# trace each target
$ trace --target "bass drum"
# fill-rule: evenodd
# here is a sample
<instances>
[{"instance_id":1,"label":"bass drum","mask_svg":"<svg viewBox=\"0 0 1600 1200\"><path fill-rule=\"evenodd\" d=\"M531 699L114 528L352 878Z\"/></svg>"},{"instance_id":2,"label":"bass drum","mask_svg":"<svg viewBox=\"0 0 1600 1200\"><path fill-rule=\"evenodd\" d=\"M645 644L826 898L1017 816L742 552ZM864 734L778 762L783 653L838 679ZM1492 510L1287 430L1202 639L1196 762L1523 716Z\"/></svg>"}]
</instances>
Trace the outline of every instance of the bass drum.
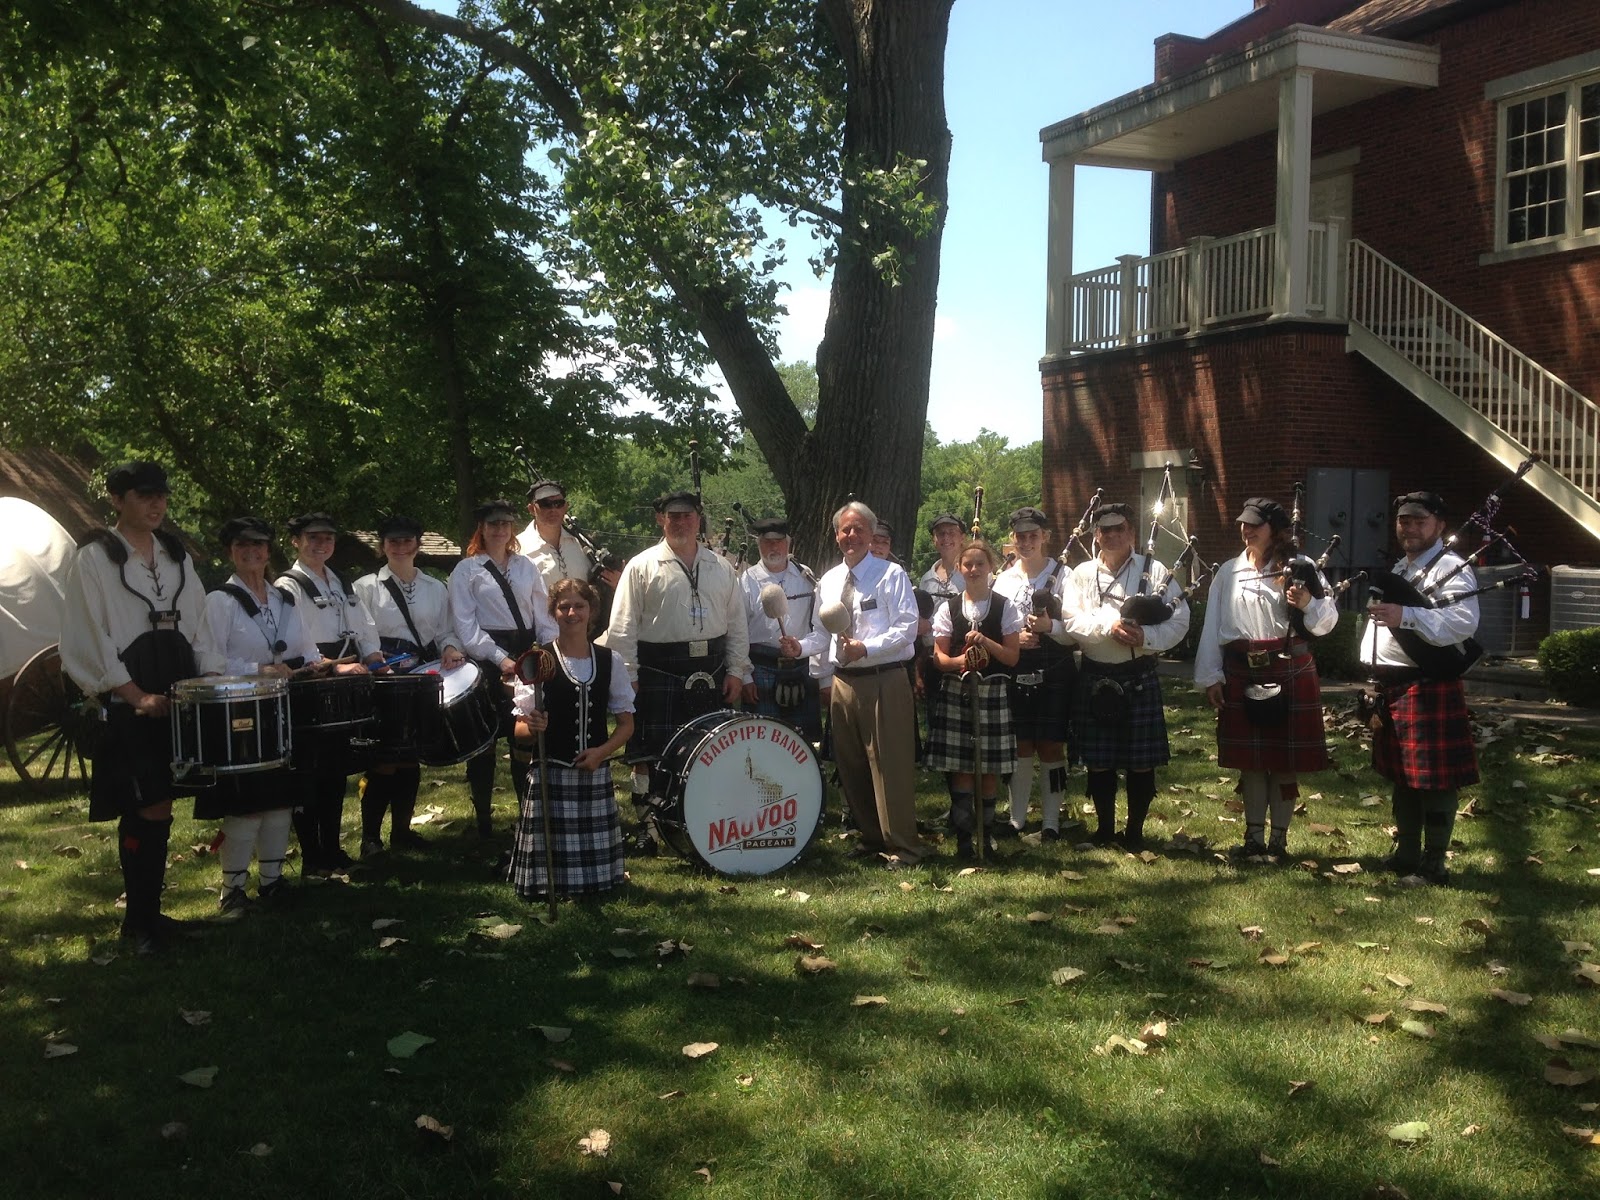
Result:
<instances>
[{"instance_id":1,"label":"bass drum","mask_svg":"<svg viewBox=\"0 0 1600 1200\"><path fill-rule=\"evenodd\" d=\"M672 736L653 769L656 793L654 823L663 841L679 856L725 875L763 875L788 866L806 848L817 830L822 813L823 777L814 748L795 728L777 719L724 709L698 717Z\"/></svg>"}]
</instances>

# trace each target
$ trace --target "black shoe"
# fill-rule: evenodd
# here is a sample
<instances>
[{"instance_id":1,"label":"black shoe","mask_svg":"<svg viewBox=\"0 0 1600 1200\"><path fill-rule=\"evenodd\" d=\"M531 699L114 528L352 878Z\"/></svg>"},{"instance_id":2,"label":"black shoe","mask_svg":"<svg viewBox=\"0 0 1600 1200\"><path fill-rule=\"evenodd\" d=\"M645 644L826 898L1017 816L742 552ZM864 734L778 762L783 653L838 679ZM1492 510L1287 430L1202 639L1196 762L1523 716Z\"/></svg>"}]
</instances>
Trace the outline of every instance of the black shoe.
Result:
<instances>
[{"instance_id":1,"label":"black shoe","mask_svg":"<svg viewBox=\"0 0 1600 1200\"><path fill-rule=\"evenodd\" d=\"M1268 856L1268 847L1259 840L1247 839L1242 845L1234 847L1228 851L1230 857L1239 860L1245 860L1257 858L1264 858Z\"/></svg>"},{"instance_id":2,"label":"black shoe","mask_svg":"<svg viewBox=\"0 0 1600 1200\"><path fill-rule=\"evenodd\" d=\"M1433 886L1449 886L1451 876L1448 868L1443 861L1431 859L1426 857L1414 872Z\"/></svg>"},{"instance_id":3,"label":"black shoe","mask_svg":"<svg viewBox=\"0 0 1600 1200\"><path fill-rule=\"evenodd\" d=\"M356 866L356 860L341 849L336 848L326 857L322 865L331 872L345 872Z\"/></svg>"},{"instance_id":4,"label":"black shoe","mask_svg":"<svg viewBox=\"0 0 1600 1200\"><path fill-rule=\"evenodd\" d=\"M991 836L993 840L1007 840L1014 839L1020 836L1020 830L1008 820L998 820L991 828Z\"/></svg>"},{"instance_id":5,"label":"black shoe","mask_svg":"<svg viewBox=\"0 0 1600 1200\"><path fill-rule=\"evenodd\" d=\"M1115 840L1115 831L1111 829L1098 829L1087 839L1095 846L1102 847L1111 845Z\"/></svg>"},{"instance_id":6,"label":"black shoe","mask_svg":"<svg viewBox=\"0 0 1600 1200\"><path fill-rule=\"evenodd\" d=\"M1052 842L1060 840L1061 835L1059 830L1046 826L1040 831L1041 842Z\"/></svg>"},{"instance_id":7,"label":"black shoe","mask_svg":"<svg viewBox=\"0 0 1600 1200\"><path fill-rule=\"evenodd\" d=\"M1125 831L1114 836L1115 843L1131 853L1141 853L1145 848L1145 842L1142 834L1135 834Z\"/></svg>"},{"instance_id":8,"label":"black shoe","mask_svg":"<svg viewBox=\"0 0 1600 1200\"><path fill-rule=\"evenodd\" d=\"M285 878L280 876L277 880L259 887L257 897L258 901L270 907L280 907L290 902L294 894L294 890Z\"/></svg>"},{"instance_id":9,"label":"black shoe","mask_svg":"<svg viewBox=\"0 0 1600 1200\"><path fill-rule=\"evenodd\" d=\"M1382 869L1399 877L1405 877L1418 874L1420 866L1418 860L1402 858L1399 854L1392 854L1382 863Z\"/></svg>"},{"instance_id":10,"label":"black shoe","mask_svg":"<svg viewBox=\"0 0 1600 1200\"><path fill-rule=\"evenodd\" d=\"M201 922L173 918L164 914L157 914L152 926L158 934L168 939L179 937L199 937L207 927ZM118 935L123 939L139 938L141 932L130 924L129 920L125 917Z\"/></svg>"},{"instance_id":11,"label":"black shoe","mask_svg":"<svg viewBox=\"0 0 1600 1200\"><path fill-rule=\"evenodd\" d=\"M140 931L132 935L135 939L135 955L142 958L163 956L171 950L171 942L159 928Z\"/></svg>"},{"instance_id":12,"label":"black shoe","mask_svg":"<svg viewBox=\"0 0 1600 1200\"><path fill-rule=\"evenodd\" d=\"M249 908L251 901L243 887L224 887L222 890L219 897L219 912L225 915L232 914L241 914Z\"/></svg>"},{"instance_id":13,"label":"black shoe","mask_svg":"<svg viewBox=\"0 0 1600 1200\"><path fill-rule=\"evenodd\" d=\"M408 829L394 832L391 837L390 844L392 850L423 850L429 846L429 842L419 834Z\"/></svg>"},{"instance_id":14,"label":"black shoe","mask_svg":"<svg viewBox=\"0 0 1600 1200\"><path fill-rule=\"evenodd\" d=\"M1267 856L1278 859L1286 859L1288 855L1286 843L1286 838L1274 837L1269 842L1267 848Z\"/></svg>"}]
</instances>

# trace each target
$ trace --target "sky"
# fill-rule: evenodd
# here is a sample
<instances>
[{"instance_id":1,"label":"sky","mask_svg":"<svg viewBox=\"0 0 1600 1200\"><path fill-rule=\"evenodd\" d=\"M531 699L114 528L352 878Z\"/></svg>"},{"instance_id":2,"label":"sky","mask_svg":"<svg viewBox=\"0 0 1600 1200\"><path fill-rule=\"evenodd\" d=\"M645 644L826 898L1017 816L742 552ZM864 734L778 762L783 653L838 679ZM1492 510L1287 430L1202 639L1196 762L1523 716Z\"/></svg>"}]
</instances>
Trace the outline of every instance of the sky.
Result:
<instances>
[{"instance_id":1,"label":"sky","mask_svg":"<svg viewBox=\"0 0 1600 1200\"><path fill-rule=\"evenodd\" d=\"M1252 10L1252 0L1124 0L1118 5L1081 0L955 0L946 58L946 106L953 143L928 417L942 441L970 441L984 426L1022 445L1042 437L1042 405L1038 369L1044 341L1047 168L1041 159L1039 129L1153 82L1154 39L1166 32L1206 36ZM1138 171L1078 168L1076 189L1074 271L1111 265L1119 255L1148 253L1149 175ZM801 261L783 276L793 287L779 337L784 360L814 361L827 309L827 289Z\"/></svg>"}]
</instances>

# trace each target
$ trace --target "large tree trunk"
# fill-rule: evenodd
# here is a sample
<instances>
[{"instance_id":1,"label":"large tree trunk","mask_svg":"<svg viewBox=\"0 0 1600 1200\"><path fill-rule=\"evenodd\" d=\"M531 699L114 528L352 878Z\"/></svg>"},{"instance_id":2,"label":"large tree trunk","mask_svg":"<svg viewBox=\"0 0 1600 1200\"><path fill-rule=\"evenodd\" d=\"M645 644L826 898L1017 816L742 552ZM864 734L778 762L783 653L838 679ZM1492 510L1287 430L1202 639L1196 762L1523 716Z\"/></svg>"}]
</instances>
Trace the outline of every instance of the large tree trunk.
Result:
<instances>
[{"instance_id":1,"label":"large tree trunk","mask_svg":"<svg viewBox=\"0 0 1600 1200\"><path fill-rule=\"evenodd\" d=\"M901 157L926 162L921 189L937 207L930 227L917 238L901 232L885 241L854 241L847 232L858 228L859 206L849 189L843 196L846 235L840 244L824 337L818 352L819 412L797 469L787 481L780 475L801 556L820 565L837 558L827 520L851 492L894 526L896 548L908 553L918 506L950 148L943 93L944 58L952 0L819 0L845 58L848 81L845 157L865 169L893 167ZM890 279L872 259L884 247L899 251L899 278Z\"/></svg>"}]
</instances>

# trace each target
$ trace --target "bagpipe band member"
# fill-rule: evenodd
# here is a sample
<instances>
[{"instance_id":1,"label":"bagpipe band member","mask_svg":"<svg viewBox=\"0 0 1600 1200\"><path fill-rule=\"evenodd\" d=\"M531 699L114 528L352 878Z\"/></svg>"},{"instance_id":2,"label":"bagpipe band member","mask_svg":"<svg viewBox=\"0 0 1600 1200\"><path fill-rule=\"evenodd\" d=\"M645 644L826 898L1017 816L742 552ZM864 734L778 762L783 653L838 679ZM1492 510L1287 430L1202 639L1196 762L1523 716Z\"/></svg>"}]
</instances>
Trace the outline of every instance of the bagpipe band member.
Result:
<instances>
[{"instance_id":1,"label":"bagpipe band member","mask_svg":"<svg viewBox=\"0 0 1600 1200\"><path fill-rule=\"evenodd\" d=\"M508 687L519 657L535 644L551 641L557 631L548 610L548 597L542 576L532 562L520 553L515 531L518 513L510 501L502 498L487 502L474 510L477 524L463 558L452 571L447 586L451 617L457 642L464 654L479 664L486 685L493 689L502 717L501 736L510 736L513 717ZM492 837L491 804L498 740L468 762L466 771L480 837ZM513 780L518 797L525 790L522 770L513 762Z\"/></svg>"},{"instance_id":2,"label":"bagpipe band member","mask_svg":"<svg viewBox=\"0 0 1600 1200\"><path fill-rule=\"evenodd\" d=\"M960 553L957 566L964 581L964 593L941 604L934 614L935 663L943 678L930 710L930 737L926 766L950 775L951 806L949 824L956 837L958 857L973 857L975 832L989 838L993 826L998 779L1014 771L1017 752L1009 694L1010 670L1016 666L1024 617L1009 597L990 586L999 558L986 541L971 541ZM965 688L978 688L976 730ZM973 796L981 797L982 825L976 823ZM981 744L981 763L975 762L974 741Z\"/></svg>"},{"instance_id":3,"label":"bagpipe band member","mask_svg":"<svg viewBox=\"0 0 1600 1200\"><path fill-rule=\"evenodd\" d=\"M663 540L630 559L620 579L603 643L621 654L636 692L636 722L626 755L635 764L634 799L640 805L650 793L649 766L679 729L699 715L737 704L750 667L747 622L737 577L724 559L698 541L701 505L694 492L679 491L660 496L653 505Z\"/></svg>"},{"instance_id":4,"label":"bagpipe band member","mask_svg":"<svg viewBox=\"0 0 1600 1200\"><path fill-rule=\"evenodd\" d=\"M788 638L781 643L788 656L819 654L835 674L829 709L835 760L846 801L862 837L861 852L892 855L891 866L918 862L928 850L916 832L915 714L913 688L906 669L914 654L918 615L911 582L904 569L868 553L877 518L866 505L852 501L833 514L834 535L844 560L820 578L818 590L819 614L833 606L843 610L848 631L837 635L813 632L802 639Z\"/></svg>"},{"instance_id":5,"label":"bagpipe band member","mask_svg":"<svg viewBox=\"0 0 1600 1200\"><path fill-rule=\"evenodd\" d=\"M942 512L933 517L929 525L929 532L938 558L922 575L914 592L919 610L918 639L916 653L918 695L922 697L925 707L930 707L943 678L933 661L934 640L932 630L932 618L939 605L962 594L963 584L958 563L965 536L965 528L952 513Z\"/></svg>"},{"instance_id":6,"label":"bagpipe band member","mask_svg":"<svg viewBox=\"0 0 1600 1200\"><path fill-rule=\"evenodd\" d=\"M377 531L386 565L356 580L352 588L375 629L384 660L399 654L410 656L392 668L402 674L437 659L447 671L466 661L451 622L447 587L415 566L423 530L420 522L406 515L389 515L379 521ZM420 783L420 766L415 762L380 762L370 766L361 785L362 857L382 851L382 821L386 812L392 813L390 845L398 849L417 849L426 843L410 827Z\"/></svg>"},{"instance_id":7,"label":"bagpipe band member","mask_svg":"<svg viewBox=\"0 0 1600 1200\"><path fill-rule=\"evenodd\" d=\"M135 939L139 954L158 953L181 924L160 912L174 797L169 688L179 680L222 671L223 662L210 631L201 584L179 538L161 528L168 508L169 484L164 467L152 461L135 461L116 466L106 476L106 493L117 518L112 529L92 529L83 538L66 580L59 651L64 671L85 696L99 697L104 708L104 732L91 763L89 816L92 821L118 820L118 854L127 900L121 935Z\"/></svg>"},{"instance_id":8,"label":"bagpipe band member","mask_svg":"<svg viewBox=\"0 0 1600 1200\"><path fill-rule=\"evenodd\" d=\"M1042 771L1041 790L1042 839L1052 840L1061 836L1061 812L1067 787L1067 754L1076 670L1074 647L1063 619L1062 602L1066 570L1044 551L1050 521L1040 509L1026 505L1010 513L1009 524L1017 558L999 575L994 587L1011 599L1026 621L1020 640L1020 657L1010 683L1010 699L1017 740L1017 765L1010 781L1010 820L995 827L1002 836L1022 831L1025 826L1037 758ZM1080 824L1069 818L1069 827Z\"/></svg>"},{"instance_id":9,"label":"bagpipe band member","mask_svg":"<svg viewBox=\"0 0 1600 1200\"><path fill-rule=\"evenodd\" d=\"M758 537L759 559L738 576L746 614L751 670L743 685L742 697L745 709L792 723L813 744L822 739L821 705L831 688L831 673L820 678L812 673L824 670L815 659L790 659L781 653L778 640L787 631L802 636L821 629L816 622L816 578L809 568L791 559L790 527L784 518L772 517L751 521L750 528ZM774 596L766 589L777 588L782 596L782 605L773 605L764 597ZM769 615L768 608L777 608L779 616Z\"/></svg>"},{"instance_id":10,"label":"bagpipe band member","mask_svg":"<svg viewBox=\"0 0 1600 1200\"><path fill-rule=\"evenodd\" d=\"M575 535L565 529L563 521L568 509L567 497L564 485L552 480L541 480L529 486L527 509L533 519L517 538L521 550L539 570L549 592L557 580L567 578L590 581L592 567L584 548Z\"/></svg>"},{"instance_id":11,"label":"bagpipe band member","mask_svg":"<svg viewBox=\"0 0 1600 1200\"><path fill-rule=\"evenodd\" d=\"M1424 647L1459 645L1475 634L1479 620L1474 571L1444 545L1446 505L1436 492L1414 491L1395 500L1395 534L1404 556L1393 572L1433 601L1434 607L1381 603L1370 606L1360 656L1378 690L1378 720L1373 727L1373 767L1393 784L1392 800L1397 846L1386 866L1401 876L1418 875L1438 885L1449 881L1446 858L1457 809L1459 788L1478 782L1479 774L1462 679L1434 678L1416 659L1429 659Z\"/></svg>"},{"instance_id":12,"label":"bagpipe band member","mask_svg":"<svg viewBox=\"0 0 1600 1200\"><path fill-rule=\"evenodd\" d=\"M290 520L287 527L298 558L288 571L276 578L275 585L295 592L300 622L324 658L333 661L354 656L370 668L383 660L373 618L329 561L337 545L338 522L326 512L307 512ZM306 802L293 811L293 826L301 848L303 870L323 873L348 869L354 861L339 845L348 779L344 768L307 771ZM343 732L320 736L343 737ZM357 770L353 757L348 769Z\"/></svg>"},{"instance_id":13,"label":"bagpipe band member","mask_svg":"<svg viewBox=\"0 0 1600 1200\"><path fill-rule=\"evenodd\" d=\"M230 676L268 675L287 678L294 669L323 664L322 654L302 620L293 591L269 583L266 574L274 528L261 518L246 516L227 521L218 537L235 569L229 580L206 597L208 620ZM283 900L288 886L282 875L294 802L307 786L305 775L282 767L265 771L225 775L196 795L194 813L196 820L221 821L222 841L218 854L222 878L219 907L225 914L242 910L249 904L246 889L251 859L257 860L259 900Z\"/></svg>"},{"instance_id":14,"label":"bagpipe band member","mask_svg":"<svg viewBox=\"0 0 1600 1200\"><path fill-rule=\"evenodd\" d=\"M1127 819L1121 844L1133 851L1143 849L1143 826L1156 790L1155 769L1169 762L1169 743L1155 656L1178 645L1189 631L1190 611L1184 599L1167 600L1171 574L1151 556L1135 552L1135 509L1126 503L1101 504L1092 516L1095 556L1073 568L1065 595L1067 627L1083 651L1073 710L1074 744L1087 770L1087 789L1096 810L1096 828L1090 839L1101 846L1114 841L1118 770L1126 773ZM1149 613L1124 616L1130 597L1149 597Z\"/></svg>"},{"instance_id":15,"label":"bagpipe band member","mask_svg":"<svg viewBox=\"0 0 1600 1200\"><path fill-rule=\"evenodd\" d=\"M550 611L560 631L555 641L544 646L556 666L551 677L538 685L518 682L513 701L517 724L513 755L529 756L529 743L542 731L556 867L555 890L567 895L608 891L624 879L623 841L609 760L626 742L632 730L634 696L624 663L617 653L590 641L600 595L586 580L561 579L551 586ZM529 900L547 895L543 813L538 771L529 770L508 876L519 896ZM615 718L615 729L607 734L607 712Z\"/></svg>"},{"instance_id":16,"label":"bagpipe band member","mask_svg":"<svg viewBox=\"0 0 1600 1200\"><path fill-rule=\"evenodd\" d=\"M1244 858L1283 857L1298 791L1297 775L1328 766L1318 672L1306 641L1291 622L1291 609L1298 609L1309 636L1324 636L1337 625L1339 611L1324 579L1319 599L1289 572L1290 563L1301 562L1314 571L1315 565L1292 554L1290 514L1270 498L1247 499L1237 520L1243 551L1220 567L1210 589L1195 664L1194 679L1217 714L1218 765L1241 770L1239 789L1245 806L1246 838L1236 853ZM1261 840L1270 808L1271 841Z\"/></svg>"}]
</instances>

